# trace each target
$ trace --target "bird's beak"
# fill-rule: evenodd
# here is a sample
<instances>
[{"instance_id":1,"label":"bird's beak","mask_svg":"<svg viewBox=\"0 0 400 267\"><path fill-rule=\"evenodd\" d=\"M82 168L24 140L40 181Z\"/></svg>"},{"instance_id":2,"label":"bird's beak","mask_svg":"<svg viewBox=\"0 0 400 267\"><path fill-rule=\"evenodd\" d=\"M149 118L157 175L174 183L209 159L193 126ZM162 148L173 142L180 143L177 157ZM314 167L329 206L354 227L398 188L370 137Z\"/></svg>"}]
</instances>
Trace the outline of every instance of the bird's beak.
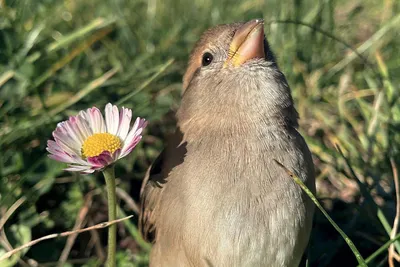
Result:
<instances>
[{"instance_id":1,"label":"bird's beak","mask_svg":"<svg viewBox=\"0 0 400 267\"><path fill-rule=\"evenodd\" d=\"M258 58L265 58L264 47L264 28L263 30L264 22L262 19L256 19L250 21L246 23L237 30L234 36L230 45L228 57L224 64L224 68L225 66L232 65L236 67L251 59Z\"/></svg>"}]
</instances>

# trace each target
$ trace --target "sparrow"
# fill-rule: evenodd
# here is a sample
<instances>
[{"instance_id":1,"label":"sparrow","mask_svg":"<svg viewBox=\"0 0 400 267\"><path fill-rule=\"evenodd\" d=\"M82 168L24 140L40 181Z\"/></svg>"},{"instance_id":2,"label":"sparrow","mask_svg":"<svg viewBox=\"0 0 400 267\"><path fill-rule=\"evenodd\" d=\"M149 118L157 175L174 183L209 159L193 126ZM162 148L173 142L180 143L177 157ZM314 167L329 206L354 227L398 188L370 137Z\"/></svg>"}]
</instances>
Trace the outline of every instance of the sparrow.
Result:
<instances>
[{"instance_id":1,"label":"sparrow","mask_svg":"<svg viewBox=\"0 0 400 267\"><path fill-rule=\"evenodd\" d=\"M309 240L314 210L314 204L288 174L275 160L279 162L299 177L311 191L315 192L314 168L311 154L305 141L298 131L298 114L294 106L289 86L284 75L280 70L264 34L263 20L257 19L248 22L220 25L205 31L193 49L183 81L182 99L176 114L177 130L163 151L148 170L141 189L141 213L139 219L139 228L144 238L153 244L150 256L150 267L210 267L255 267L259 266L274 267L298 266Z\"/></svg>"}]
</instances>

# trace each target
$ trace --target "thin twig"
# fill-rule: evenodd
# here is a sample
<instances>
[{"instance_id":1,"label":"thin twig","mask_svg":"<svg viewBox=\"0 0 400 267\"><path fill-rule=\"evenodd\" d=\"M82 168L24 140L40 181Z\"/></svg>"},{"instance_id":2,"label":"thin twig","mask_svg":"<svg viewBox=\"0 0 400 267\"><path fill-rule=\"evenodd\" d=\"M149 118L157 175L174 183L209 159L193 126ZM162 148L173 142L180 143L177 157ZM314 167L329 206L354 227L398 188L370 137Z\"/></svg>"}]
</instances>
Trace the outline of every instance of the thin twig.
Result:
<instances>
[{"instance_id":1,"label":"thin twig","mask_svg":"<svg viewBox=\"0 0 400 267\"><path fill-rule=\"evenodd\" d=\"M5 251L9 251L13 250L13 248L11 244L9 242L5 233L4 229L1 229L0 232L0 244L7 250ZM21 257L20 259L19 257L18 262L22 267L28 267L33 266L25 262Z\"/></svg>"},{"instance_id":2,"label":"thin twig","mask_svg":"<svg viewBox=\"0 0 400 267\"><path fill-rule=\"evenodd\" d=\"M90 231L95 248L96 254L100 261L103 262L105 261L106 257L106 256L101 243L99 234L96 230L92 230ZM89 226L93 226L94 224L93 219L89 217L88 220L88 224Z\"/></svg>"},{"instance_id":3,"label":"thin twig","mask_svg":"<svg viewBox=\"0 0 400 267\"><path fill-rule=\"evenodd\" d=\"M91 227L84 228L79 230L62 232L62 233L51 234L34 240L27 243L13 250L6 253L0 257L0 262L3 260L8 258L14 254L26 248L34 245L40 242L45 240L52 239L60 237L68 236L76 233L80 233L96 229L101 229L120 222L123 221L127 220L133 217L133 215L129 216L115 220L98 224Z\"/></svg>"},{"instance_id":4,"label":"thin twig","mask_svg":"<svg viewBox=\"0 0 400 267\"><path fill-rule=\"evenodd\" d=\"M11 251L14 249L13 248L9 242L5 232L3 228L7 221L18 208L26 201L26 197L24 196L20 198L15 202L13 204L2 216L0 220L0 242L7 251ZM24 261L25 260L20 259L18 261L21 265L22 266L32 266Z\"/></svg>"},{"instance_id":5,"label":"thin twig","mask_svg":"<svg viewBox=\"0 0 400 267\"><path fill-rule=\"evenodd\" d=\"M396 164L393 158L390 158L390 162L392 167L394 183L395 184L396 200L396 215L393 223L393 227L391 232L390 235L390 239L394 239L394 236L395 238L397 232L400 214L400 193L398 177L398 172ZM390 267L394 267L395 266L394 261L395 255L394 244L391 244L389 248L388 262Z\"/></svg>"},{"instance_id":6,"label":"thin twig","mask_svg":"<svg viewBox=\"0 0 400 267\"><path fill-rule=\"evenodd\" d=\"M86 196L85 202L83 206L80 210L76 219L75 224L73 228L73 231L80 229L85 225L86 221L86 217L90 208L92 201L92 196L93 196L92 192L89 192ZM57 266L60 267L64 265L68 258L69 254L76 239L78 235L78 233L77 233L70 235L67 239L67 241L59 259L58 264Z\"/></svg>"},{"instance_id":7,"label":"thin twig","mask_svg":"<svg viewBox=\"0 0 400 267\"><path fill-rule=\"evenodd\" d=\"M393 257L396 261L400 262L400 255L396 253L396 251L393 252Z\"/></svg>"}]
</instances>

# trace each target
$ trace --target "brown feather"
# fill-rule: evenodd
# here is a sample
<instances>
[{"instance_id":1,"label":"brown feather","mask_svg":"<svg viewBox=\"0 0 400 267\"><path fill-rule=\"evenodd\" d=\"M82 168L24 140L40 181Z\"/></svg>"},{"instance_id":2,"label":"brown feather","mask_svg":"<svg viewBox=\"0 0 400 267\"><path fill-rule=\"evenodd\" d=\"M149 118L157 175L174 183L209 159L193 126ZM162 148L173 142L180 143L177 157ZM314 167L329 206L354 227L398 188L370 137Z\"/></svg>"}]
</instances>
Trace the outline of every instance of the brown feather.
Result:
<instances>
[{"instance_id":1,"label":"brown feather","mask_svg":"<svg viewBox=\"0 0 400 267\"><path fill-rule=\"evenodd\" d=\"M168 176L171 170L176 166L182 163L186 152L186 144L181 144L182 140L182 134L178 128L175 133L167 139L169 140L167 145L147 171L142 184L141 193L141 212L139 218L139 229L144 239L149 242L153 242L155 234L155 217L157 213L157 209L163 190L166 185Z\"/></svg>"},{"instance_id":2,"label":"brown feather","mask_svg":"<svg viewBox=\"0 0 400 267\"><path fill-rule=\"evenodd\" d=\"M246 24L236 23L215 27L205 32L193 50L184 79L182 102L177 113L178 129L173 138L147 173L141 195L142 209L139 224L143 236L154 243L150 257L150 267L223 266L252 267L257 266L280 267L294 267L298 265L308 242L314 208L313 203L283 169L275 164L274 159L278 160L302 179L311 190L315 193L314 169L310 152L303 138L296 129L298 117L286 79L275 62L266 40L264 41L265 57L250 60L237 67L224 66L232 39L236 31ZM202 66L202 57L205 52L212 53L214 59L210 65Z\"/></svg>"}]
</instances>

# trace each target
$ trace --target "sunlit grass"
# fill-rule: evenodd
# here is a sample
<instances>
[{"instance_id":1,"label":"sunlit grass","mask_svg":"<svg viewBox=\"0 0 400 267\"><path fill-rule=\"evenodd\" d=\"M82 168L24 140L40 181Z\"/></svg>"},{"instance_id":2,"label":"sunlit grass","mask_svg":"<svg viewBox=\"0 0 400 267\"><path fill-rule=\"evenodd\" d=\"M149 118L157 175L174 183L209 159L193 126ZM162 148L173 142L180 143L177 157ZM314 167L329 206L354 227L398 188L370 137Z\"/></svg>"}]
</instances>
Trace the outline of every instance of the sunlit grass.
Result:
<instances>
[{"instance_id":1,"label":"sunlit grass","mask_svg":"<svg viewBox=\"0 0 400 267\"><path fill-rule=\"evenodd\" d=\"M289 81L300 117L301 129L313 153L318 176L317 187L319 200L335 222L347 235L370 266L387 266L387 253L383 253L388 244L396 208L391 157L399 167L400 121L399 87L400 59L399 55L400 7L396 1L293 0L277 1L223 1L199 0L185 1L169 0L129 1L125 0L45 1L0 0L0 217L7 215L4 228L8 241L0 234L0 253L44 235L72 229L84 201L102 180L92 175L80 176L62 172L63 165L47 160L45 153L46 142L57 122L78 111L94 105L101 107L110 102L132 108L137 116L146 118L151 122L143 142L133 155L116 167L118 185L138 201L141 180L147 167L162 148L163 138L174 126L170 110L175 111L179 103L182 77L191 48L203 30L213 25L264 17L267 37L282 69ZM343 240L321 213L317 213L310 251L310 266L356 266L357 262ZM147 266L148 248L138 235L135 219L121 223L118 257L119 266ZM96 241L95 234L79 235L68 257L77 266L98 266L106 239L103 231L98 231L100 238ZM31 260L56 265L65 245L66 239L57 239L41 243L12 258L10 265L18 261L22 266ZM89 214L81 221L86 225L104 221L104 196L98 193L93 199ZM120 216L136 213L120 198ZM396 241L396 250L400 253L400 243Z\"/></svg>"}]
</instances>

